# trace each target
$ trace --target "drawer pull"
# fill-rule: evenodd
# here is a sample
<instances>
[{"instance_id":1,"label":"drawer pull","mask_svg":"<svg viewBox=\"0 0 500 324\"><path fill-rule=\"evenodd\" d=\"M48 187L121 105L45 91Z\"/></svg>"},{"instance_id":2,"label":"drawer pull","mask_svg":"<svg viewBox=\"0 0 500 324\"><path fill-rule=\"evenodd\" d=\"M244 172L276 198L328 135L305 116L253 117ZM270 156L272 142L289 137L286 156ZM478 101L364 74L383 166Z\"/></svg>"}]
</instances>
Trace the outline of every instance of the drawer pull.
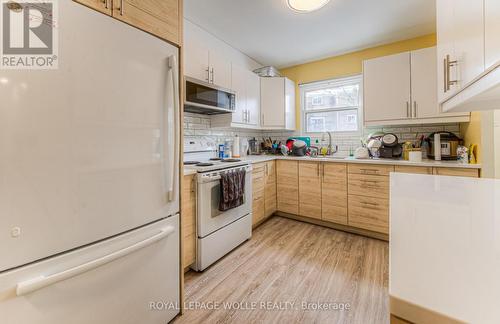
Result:
<instances>
[{"instance_id":1,"label":"drawer pull","mask_svg":"<svg viewBox=\"0 0 500 324\"><path fill-rule=\"evenodd\" d=\"M379 170L371 169L360 169L361 172L367 174L378 174L379 172Z\"/></svg>"},{"instance_id":2,"label":"drawer pull","mask_svg":"<svg viewBox=\"0 0 500 324\"><path fill-rule=\"evenodd\" d=\"M367 202L363 201L361 203L364 205L372 206L377 207L380 205L376 203Z\"/></svg>"}]
</instances>

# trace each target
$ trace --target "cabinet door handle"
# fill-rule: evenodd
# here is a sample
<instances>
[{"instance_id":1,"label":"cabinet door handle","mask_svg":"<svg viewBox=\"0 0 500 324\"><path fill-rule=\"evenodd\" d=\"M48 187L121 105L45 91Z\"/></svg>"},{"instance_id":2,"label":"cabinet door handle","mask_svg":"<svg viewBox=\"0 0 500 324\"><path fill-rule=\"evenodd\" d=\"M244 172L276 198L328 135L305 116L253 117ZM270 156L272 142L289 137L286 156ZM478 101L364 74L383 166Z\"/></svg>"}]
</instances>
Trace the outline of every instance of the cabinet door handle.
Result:
<instances>
[{"instance_id":1,"label":"cabinet door handle","mask_svg":"<svg viewBox=\"0 0 500 324\"><path fill-rule=\"evenodd\" d=\"M410 108L410 104L407 100L406 104L407 112L407 116L408 118L411 117Z\"/></svg>"},{"instance_id":2,"label":"cabinet door handle","mask_svg":"<svg viewBox=\"0 0 500 324\"><path fill-rule=\"evenodd\" d=\"M320 165L318 162L317 167L317 175L319 179L320 176Z\"/></svg>"},{"instance_id":3,"label":"cabinet door handle","mask_svg":"<svg viewBox=\"0 0 500 324\"><path fill-rule=\"evenodd\" d=\"M360 202L364 205L373 206L373 207L377 207L380 206L376 203L373 203L364 201Z\"/></svg>"},{"instance_id":4,"label":"cabinet door handle","mask_svg":"<svg viewBox=\"0 0 500 324\"><path fill-rule=\"evenodd\" d=\"M124 14L124 7L123 0L120 0L120 15L123 16Z\"/></svg>"},{"instance_id":5,"label":"cabinet door handle","mask_svg":"<svg viewBox=\"0 0 500 324\"><path fill-rule=\"evenodd\" d=\"M213 85L214 81L214 68L211 68L210 75L211 73L211 81L210 81Z\"/></svg>"},{"instance_id":6,"label":"cabinet door handle","mask_svg":"<svg viewBox=\"0 0 500 324\"><path fill-rule=\"evenodd\" d=\"M108 0L104 0L102 1L106 10L107 8L108 10Z\"/></svg>"},{"instance_id":7,"label":"cabinet door handle","mask_svg":"<svg viewBox=\"0 0 500 324\"><path fill-rule=\"evenodd\" d=\"M451 67L457 66L458 65L458 61L457 60L451 61L450 59L450 55L446 55L445 61L445 92L449 91L450 90L452 85L454 85L458 84L458 80L450 80L450 73Z\"/></svg>"},{"instance_id":8,"label":"cabinet door handle","mask_svg":"<svg viewBox=\"0 0 500 324\"><path fill-rule=\"evenodd\" d=\"M444 59L443 60L443 76L444 84L443 89L445 94L448 90L447 87L448 83L447 76L448 76L447 69L447 62L446 58Z\"/></svg>"},{"instance_id":9,"label":"cabinet door handle","mask_svg":"<svg viewBox=\"0 0 500 324\"><path fill-rule=\"evenodd\" d=\"M207 69L204 71L208 74L207 75L205 80L208 82L210 82L210 70L208 66Z\"/></svg>"},{"instance_id":10,"label":"cabinet door handle","mask_svg":"<svg viewBox=\"0 0 500 324\"><path fill-rule=\"evenodd\" d=\"M417 118L417 106L418 108L417 103L418 102L414 101L414 109L413 114L414 112L414 118Z\"/></svg>"}]
</instances>

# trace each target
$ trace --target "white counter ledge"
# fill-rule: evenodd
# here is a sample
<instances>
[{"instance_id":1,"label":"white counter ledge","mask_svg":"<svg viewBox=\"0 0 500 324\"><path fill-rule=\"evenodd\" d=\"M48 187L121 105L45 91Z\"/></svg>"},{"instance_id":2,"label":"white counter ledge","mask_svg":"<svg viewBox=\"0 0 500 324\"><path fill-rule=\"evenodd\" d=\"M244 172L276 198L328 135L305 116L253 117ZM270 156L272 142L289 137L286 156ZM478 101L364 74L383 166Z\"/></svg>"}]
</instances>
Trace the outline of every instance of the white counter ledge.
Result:
<instances>
[{"instance_id":1,"label":"white counter ledge","mask_svg":"<svg viewBox=\"0 0 500 324\"><path fill-rule=\"evenodd\" d=\"M417 323L476 323L481 324L500 323L500 180L423 175L391 174L390 221L390 263L389 290L392 315Z\"/></svg>"},{"instance_id":2,"label":"white counter ledge","mask_svg":"<svg viewBox=\"0 0 500 324\"><path fill-rule=\"evenodd\" d=\"M350 157L346 158L336 157L316 157L318 158L304 157L284 156L278 155L253 155L242 158L253 163L259 163L268 161L281 159L282 160L293 160L326 162L339 163L349 163L372 164L398 165L409 166L433 167L462 168L481 169L481 164L466 164L456 161L445 161L423 160L420 162L412 162L396 159L357 159Z\"/></svg>"},{"instance_id":3,"label":"white counter ledge","mask_svg":"<svg viewBox=\"0 0 500 324\"><path fill-rule=\"evenodd\" d=\"M195 170L187 168L183 168L183 174L184 176L188 176L198 173Z\"/></svg>"}]
</instances>

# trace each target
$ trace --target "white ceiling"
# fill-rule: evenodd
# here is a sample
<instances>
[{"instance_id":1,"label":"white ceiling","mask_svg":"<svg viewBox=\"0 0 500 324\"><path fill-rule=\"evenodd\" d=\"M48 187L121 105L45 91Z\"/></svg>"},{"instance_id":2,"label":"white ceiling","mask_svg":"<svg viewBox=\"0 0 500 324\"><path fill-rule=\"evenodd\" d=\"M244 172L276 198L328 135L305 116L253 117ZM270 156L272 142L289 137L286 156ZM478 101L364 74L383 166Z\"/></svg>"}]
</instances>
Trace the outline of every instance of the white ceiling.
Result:
<instances>
[{"instance_id":1,"label":"white ceiling","mask_svg":"<svg viewBox=\"0 0 500 324\"><path fill-rule=\"evenodd\" d=\"M392 42L428 34L435 32L435 0L334 0L318 11L306 14L294 12L287 7L286 0L184 0L185 17L264 65L274 65L280 68L341 54Z\"/></svg>"}]
</instances>

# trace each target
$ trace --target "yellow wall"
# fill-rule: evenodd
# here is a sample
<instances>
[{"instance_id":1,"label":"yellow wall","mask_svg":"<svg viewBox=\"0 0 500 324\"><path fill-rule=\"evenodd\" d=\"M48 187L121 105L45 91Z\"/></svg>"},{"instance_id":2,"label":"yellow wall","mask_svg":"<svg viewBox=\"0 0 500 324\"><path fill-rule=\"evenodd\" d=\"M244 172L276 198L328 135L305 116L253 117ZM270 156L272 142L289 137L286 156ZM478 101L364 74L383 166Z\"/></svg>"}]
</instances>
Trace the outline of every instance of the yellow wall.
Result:
<instances>
[{"instance_id":1,"label":"yellow wall","mask_svg":"<svg viewBox=\"0 0 500 324\"><path fill-rule=\"evenodd\" d=\"M283 75L296 82L296 89L297 129L300 129L300 93L298 88L298 84L316 81L326 80L361 73L363 60L379 57L422 48L431 47L436 45L436 34L432 34L424 36L380 46L313 62L290 67L281 70Z\"/></svg>"},{"instance_id":2,"label":"yellow wall","mask_svg":"<svg viewBox=\"0 0 500 324\"><path fill-rule=\"evenodd\" d=\"M471 118L469 123L462 123L460 126L460 130L464 140L464 144L468 147L472 144L478 144L477 159L480 164L482 160L481 147L482 142L481 121L481 112L471 112Z\"/></svg>"}]
</instances>

